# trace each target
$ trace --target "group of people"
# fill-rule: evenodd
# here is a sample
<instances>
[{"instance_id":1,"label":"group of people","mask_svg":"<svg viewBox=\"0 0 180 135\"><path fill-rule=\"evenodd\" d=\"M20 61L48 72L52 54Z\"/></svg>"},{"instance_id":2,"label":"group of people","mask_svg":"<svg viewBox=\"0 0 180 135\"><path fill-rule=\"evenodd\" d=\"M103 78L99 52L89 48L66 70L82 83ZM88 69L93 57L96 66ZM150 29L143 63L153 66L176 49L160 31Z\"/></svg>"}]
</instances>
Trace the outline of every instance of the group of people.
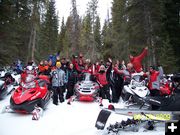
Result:
<instances>
[{"instance_id":1,"label":"group of people","mask_svg":"<svg viewBox=\"0 0 180 135\"><path fill-rule=\"evenodd\" d=\"M118 61L114 62L109 58L107 62L100 61L93 64L90 59L85 59L82 53L77 56L72 55L71 61L63 57L61 59L59 55L50 57L46 60L39 63L38 68L38 72L33 74L39 74L48 75L51 79L51 88L53 91L53 104L58 105L58 99L61 103L65 101L64 94L67 89L67 92L65 98L68 99L74 94L74 87L76 83L83 74L84 73L89 73L95 77L100 87L100 91L99 94L102 99L108 99L110 102L117 103L119 100L123 86L129 83L131 79L131 74L136 72L139 73L141 72L150 79L148 85L152 96L158 95L160 85L159 78L163 73L162 68L157 72L152 65L148 73L144 73L142 66L142 61L147 54L148 50L148 47L145 47L140 55L133 57L131 54L129 57L129 62L126 66L124 61L120 62Z\"/></svg>"}]
</instances>

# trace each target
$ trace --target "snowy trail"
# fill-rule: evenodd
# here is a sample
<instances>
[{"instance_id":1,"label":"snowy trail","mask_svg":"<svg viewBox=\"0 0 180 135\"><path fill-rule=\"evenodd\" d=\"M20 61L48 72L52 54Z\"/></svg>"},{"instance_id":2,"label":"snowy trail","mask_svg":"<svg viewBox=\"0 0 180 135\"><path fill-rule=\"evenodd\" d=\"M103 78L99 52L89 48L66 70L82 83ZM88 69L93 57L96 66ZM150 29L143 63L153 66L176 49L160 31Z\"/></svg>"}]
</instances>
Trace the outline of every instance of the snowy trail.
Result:
<instances>
[{"instance_id":1,"label":"snowy trail","mask_svg":"<svg viewBox=\"0 0 180 135\"><path fill-rule=\"evenodd\" d=\"M58 134L65 135L103 135L108 134L104 131L98 130L95 127L95 123L98 115L101 109L100 108L98 103L75 102L74 101L71 105L67 105L67 101L65 101L65 102L56 106L50 102L39 121L34 121L30 119L32 119L32 115L21 115L23 114L10 113L0 114L0 135L42 135L60 135ZM149 135L153 135L157 133L157 135L164 135L164 129L160 129L160 131L144 132L119 132L123 135L140 135L144 134ZM116 121L125 120L127 119L127 117L122 115L111 115L109 120L108 118L108 123L115 123ZM10 96L3 99L5 100L0 101L0 113L1 111L4 106L9 104L9 100ZM108 104L106 102L106 100L104 104ZM105 125L109 127L109 124ZM115 105L118 106L118 104Z\"/></svg>"},{"instance_id":2,"label":"snowy trail","mask_svg":"<svg viewBox=\"0 0 180 135\"><path fill-rule=\"evenodd\" d=\"M55 135L61 133L65 135L82 134L86 134L88 133L89 135L96 134L96 131L94 126L100 109L97 103L85 103L73 102L72 105L67 105L67 103L65 102L56 106L51 103L53 102L50 102L50 103L45 111L44 110L43 117L38 121L33 121L31 120L32 116L30 115L26 115L11 113L0 114L0 135L9 135L13 134L22 135L25 133L26 135L30 135L39 133L43 133L43 135ZM1 101L0 102L0 112L4 106L9 104L9 98L11 97L7 97L7 98Z\"/></svg>"}]
</instances>

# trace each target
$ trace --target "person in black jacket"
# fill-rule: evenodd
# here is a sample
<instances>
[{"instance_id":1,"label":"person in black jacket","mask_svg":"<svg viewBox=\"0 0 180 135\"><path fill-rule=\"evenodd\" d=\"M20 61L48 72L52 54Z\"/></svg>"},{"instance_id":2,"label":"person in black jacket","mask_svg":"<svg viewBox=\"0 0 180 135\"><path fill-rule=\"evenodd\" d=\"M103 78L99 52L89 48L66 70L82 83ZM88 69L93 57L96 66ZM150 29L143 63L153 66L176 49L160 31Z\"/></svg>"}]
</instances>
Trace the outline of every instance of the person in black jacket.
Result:
<instances>
[{"instance_id":1,"label":"person in black jacket","mask_svg":"<svg viewBox=\"0 0 180 135\"><path fill-rule=\"evenodd\" d=\"M74 86L77 81L77 77L78 73L77 72L74 68L73 64L71 62L71 65L70 63L66 73L67 81L67 90L66 99L69 99L74 93Z\"/></svg>"}]
</instances>

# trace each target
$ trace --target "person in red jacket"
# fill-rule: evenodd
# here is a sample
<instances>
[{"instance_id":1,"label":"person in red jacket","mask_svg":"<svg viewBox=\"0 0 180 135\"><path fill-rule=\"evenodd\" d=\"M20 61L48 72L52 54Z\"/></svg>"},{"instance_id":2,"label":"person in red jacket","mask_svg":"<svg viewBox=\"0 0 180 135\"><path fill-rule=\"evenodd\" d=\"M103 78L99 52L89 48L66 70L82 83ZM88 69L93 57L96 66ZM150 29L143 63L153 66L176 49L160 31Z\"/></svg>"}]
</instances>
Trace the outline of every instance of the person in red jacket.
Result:
<instances>
[{"instance_id":1,"label":"person in red jacket","mask_svg":"<svg viewBox=\"0 0 180 135\"><path fill-rule=\"evenodd\" d=\"M154 66L150 66L149 71L149 78L148 87L150 91L150 95L153 96L159 96L160 94L160 71L156 71Z\"/></svg>"},{"instance_id":2,"label":"person in red jacket","mask_svg":"<svg viewBox=\"0 0 180 135\"><path fill-rule=\"evenodd\" d=\"M145 47L140 55L136 56L135 57L131 55L130 56L129 55L130 61L133 65L135 71L139 73L140 72L143 70L142 67L142 61L143 59L147 54L148 47Z\"/></svg>"},{"instance_id":3,"label":"person in red jacket","mask_svg":"<svg viewBox=\"0 0 180 135\"><path fill-rule=\"evenodd\" d=\"M103 99L107 98L109 101L110 103L111 101L109 88L109 84L107 80L107 74L110 74L112 67L112 61L109 57L109 61L111 64L107 70L106 69L104 65L101 65L98 73L95 73L96 79L97 77L97 82L99 83L100 87L100 95L102 98Z\"/></svg>"},{"instance_id":4,"label":"person in red jacket","mask_svg":"<svg viewBox=\"0 0 180 135\"><path fill-rule=\"evenodd\" d=\"M39 74L43 74L44 70L45 70L44 66L44 62L42 61L41 60L38 66L38 68Z\"/></svg>"}]
</instances>

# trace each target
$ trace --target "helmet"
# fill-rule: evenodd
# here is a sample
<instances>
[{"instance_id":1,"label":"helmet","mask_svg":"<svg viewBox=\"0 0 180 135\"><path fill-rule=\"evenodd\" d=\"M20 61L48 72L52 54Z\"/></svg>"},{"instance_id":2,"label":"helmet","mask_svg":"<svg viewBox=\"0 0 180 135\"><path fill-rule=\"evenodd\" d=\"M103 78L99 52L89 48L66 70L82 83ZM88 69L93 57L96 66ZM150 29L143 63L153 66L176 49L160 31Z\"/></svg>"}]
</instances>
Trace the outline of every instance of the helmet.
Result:
<instances>
[{"instance_id":1,"label":"helmet","mask_svg":"<svg viewBox=\"0 0 180 135\"><path fill-rule=\"evenodd\" d=\"M35 71L33 70L35 70L33 66L29 65L31 66L27 66L26 69L26 73L29 74L34 74Z\"/></svg>"},{"instance_id":2,"label":"helmet","mask_svg":"<svg viewBox=\"0 0 180 135\"><path fill-rule=\"evenodd\" d=\"M28 66L27 65L26 70L32 71L33 70L33 66Z\"/></svg>"}]
</instances>

